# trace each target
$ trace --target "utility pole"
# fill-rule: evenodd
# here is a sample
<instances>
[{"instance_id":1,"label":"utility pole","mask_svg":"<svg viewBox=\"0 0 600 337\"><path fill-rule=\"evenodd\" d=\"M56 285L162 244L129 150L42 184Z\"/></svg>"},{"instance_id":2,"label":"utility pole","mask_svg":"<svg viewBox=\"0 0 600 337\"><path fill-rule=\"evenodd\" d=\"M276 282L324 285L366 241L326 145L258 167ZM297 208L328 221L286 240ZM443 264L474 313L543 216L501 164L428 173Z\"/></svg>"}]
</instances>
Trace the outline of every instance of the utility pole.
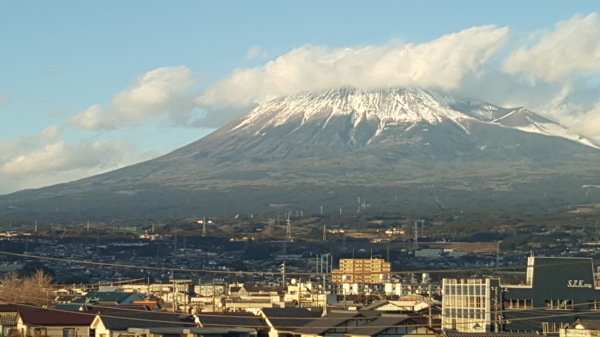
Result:
<instances>
[{"instance_id":1,"label":"utility pole","mask_svg":"<svg viewBox=\"0 0 600 337\"><path fill-rule=\"evenodd\" d=\"M285 288L286 286L286 276L285 261L284 261L281 266L282 278L282 287Z\"/></svg>"},{"instance_id":2,"label":"utility pole","mask_svg":"<svg viewBox=\"0 0 600 337\"><path fill-rule=\"evenodd\" d=\"M432 298L431 287L431 283L428 283L428 325L431 329L432 325L432 305L433 303Z\"/></svg>"},{"instance_id":3,"label":"utility pole","mask_svg":"<svg viewBox=\"0 0 600 337\"><path fill-rule=\"evenodd\" d=\"M175 312L176 311L178 307L177 302L177 290L174 273L174 270L171 270L171 274L173 287L172 298L173 296L173 312Z\"/></svg>"},{"instance_id":4,"label":"utility pole","mask_svg":"<svg viewBox=\"0 0 600 337\"><path fill-rule=\"evenodd\" d=\"M212 280L212 285L213 301L212 300L213 306L213 312L216 312L216 290L214 276Z\"/></svg>"},{"instance_id":5,"label":"utility pole","mask_svg":"<svg viewBox=\"0 0 600 337\"><path fill-rule=\"evenodd\" d=\"M326 281L327 271L329 263L328 259L328 255L326 255L321 257L321 264L323 267L323 262L322 257L325 257L326 261L325 262L325 268L322 268L322 280L323 284L322 285L323 305L323 315L327 315L327 302Z\"/></svg>"},{"instance_id":6,"label":"utility pole","mask_svg":"<svg viewBox=\"0 0 600 337\"><path fill-rule=\"evenodd\" d=\"M497 287L493 287L494 293L494 305L493 310L494 318L493 316L494 324L494 332L499 332L499 314L498 309L499 311L498 298L498 287L496 286Z\"/></svg>"},{"instance_id":7,"label":"utility pole","mask_svg":"<svg viewBox=\"0 0 600 337\"><path fill-rule=\"evenodd\" d=\"M293 237L292 232L292 227L289 213L288 212L286 223L287 221L286 230L286 237L287 241L292 241Z\"/></svg>"}]
</instances>

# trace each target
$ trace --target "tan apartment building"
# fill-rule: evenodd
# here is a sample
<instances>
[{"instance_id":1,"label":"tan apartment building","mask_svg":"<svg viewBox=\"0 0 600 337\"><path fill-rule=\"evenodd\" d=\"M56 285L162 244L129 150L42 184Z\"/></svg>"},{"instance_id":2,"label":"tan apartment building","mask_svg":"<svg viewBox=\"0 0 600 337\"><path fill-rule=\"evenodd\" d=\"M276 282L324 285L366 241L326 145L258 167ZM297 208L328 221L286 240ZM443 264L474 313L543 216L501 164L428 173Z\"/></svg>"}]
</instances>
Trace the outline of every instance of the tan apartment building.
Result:
<instances>
[{"instance_id":1,"label":"tan apartment building","mask_svg":"<svg viewBox=\"0 0 600 337\"><path fill-rule=\"evenodd\" d=\"M377 284L389 282L391 274L391 264L382 259L340 259L339 264L339 269L334 269L332 272L332 281L336 284L352 283L361 284Z\"/></svg>"}]
</instances>

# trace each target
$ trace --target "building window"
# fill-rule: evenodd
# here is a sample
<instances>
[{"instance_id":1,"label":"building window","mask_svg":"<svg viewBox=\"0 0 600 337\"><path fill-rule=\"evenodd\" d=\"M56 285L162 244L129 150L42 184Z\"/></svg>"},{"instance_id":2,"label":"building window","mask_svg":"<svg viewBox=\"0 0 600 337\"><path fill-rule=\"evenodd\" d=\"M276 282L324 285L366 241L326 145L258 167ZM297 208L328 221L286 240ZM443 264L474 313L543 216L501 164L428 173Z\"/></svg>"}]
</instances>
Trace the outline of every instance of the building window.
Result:
<instances>
[{"instance_id":1,"label":"building window","mask_svg":"<svg viewBox=\"0 0 600 337\"><path fill-rule=\"evenodd\" d=\"M74 337L76 336L74 328L63 328L63 332L62 336L65 337Z\"/></svg>"},{"instance_id":2,"label":"building window","mask_svg":"<svg viewBox=\"0 0 600 337\"><path fill-rule=\"evenodd\" d=\"M505 299L503 302L504 309L529 309L533 308L533 300L531 299Z\"/></svg>"},{"instance_id":3,"label":"building window","mask_svg":"<svg viewBox=\"0 0 600 337\"><path fill-rule=\"evenodd\" d=\"M560 299L550 299L545 301L546 307L546 309L551 310L572 310L573 308L573 300L567 299L566 300Z\"/></svg>"},{"instance_id":4,"label":"building window","mask_svg":"<svg viewBox=\"0 0 600 337\"><path fill-rule=\"evenodd\" d=\"M47 335L47 329L45 328L34 328L33 333L33 337L46 337Z\"/></svg>"},{"instance_id":5,"label":"building window","mask_svg":"<svg viewBox=\"0 0 600 337\"><path fill-rule=\"evenodd\" d=\"M591 310L600 310L600 300L589 300L588 303L588 309Z\"/></svg>"},{"instance_id":6,"label":"building window","mask_svg":"<svg viewBox=\"0 0 600 337\"><path fill-rule=\"evenodd\" d=\"M566 323L556 322L543 322L541 323L542 327L542 332L545 333L558 333L563 326L567 325Z\"/></svg>"}]
</instances>

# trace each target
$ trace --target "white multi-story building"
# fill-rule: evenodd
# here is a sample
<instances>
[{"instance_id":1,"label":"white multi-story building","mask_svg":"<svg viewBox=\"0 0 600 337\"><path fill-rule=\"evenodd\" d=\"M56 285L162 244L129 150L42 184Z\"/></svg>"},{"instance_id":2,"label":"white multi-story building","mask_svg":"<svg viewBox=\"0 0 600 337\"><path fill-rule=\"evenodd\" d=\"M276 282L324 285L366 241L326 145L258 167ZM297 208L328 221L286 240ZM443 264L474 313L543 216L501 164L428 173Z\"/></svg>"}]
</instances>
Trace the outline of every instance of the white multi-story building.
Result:
<instances>
[{"instance_id":1,"label":"white multi-story building","mask_svg":"<svg viewBox=\"0 0 600 337\"><path fill-rule=\"evenodd\" d=\"M501 304L500 300L501 292L499 279L489 278L449 279L444 278L442 285L442 329L463 332L485 332L500 331L499 320L501 313Z\"/></svg>"}]
</instances>

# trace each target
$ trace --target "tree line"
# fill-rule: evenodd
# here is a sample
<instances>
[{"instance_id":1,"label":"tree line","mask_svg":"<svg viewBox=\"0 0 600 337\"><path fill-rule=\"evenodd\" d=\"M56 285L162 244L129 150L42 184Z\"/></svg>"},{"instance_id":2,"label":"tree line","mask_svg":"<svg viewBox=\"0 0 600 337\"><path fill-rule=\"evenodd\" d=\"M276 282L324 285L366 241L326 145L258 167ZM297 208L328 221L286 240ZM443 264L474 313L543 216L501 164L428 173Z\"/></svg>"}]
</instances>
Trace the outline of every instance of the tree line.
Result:
<instances>
[{"instance_id":1,"label":"tree line","mask_svg":"<svg viewBox=\"0 0 600 337\"><path fill-rule=\"evenodd\" d=\"M1 288L0 289L0 300L10 303L19 304L29 304L37 306L48 306L52 301L51 295L53 281L52 277L47 274L42 270L38 269L29 276L22 277L15 273L9 273L0 279Z\"/></svg>"}]
</instances>

